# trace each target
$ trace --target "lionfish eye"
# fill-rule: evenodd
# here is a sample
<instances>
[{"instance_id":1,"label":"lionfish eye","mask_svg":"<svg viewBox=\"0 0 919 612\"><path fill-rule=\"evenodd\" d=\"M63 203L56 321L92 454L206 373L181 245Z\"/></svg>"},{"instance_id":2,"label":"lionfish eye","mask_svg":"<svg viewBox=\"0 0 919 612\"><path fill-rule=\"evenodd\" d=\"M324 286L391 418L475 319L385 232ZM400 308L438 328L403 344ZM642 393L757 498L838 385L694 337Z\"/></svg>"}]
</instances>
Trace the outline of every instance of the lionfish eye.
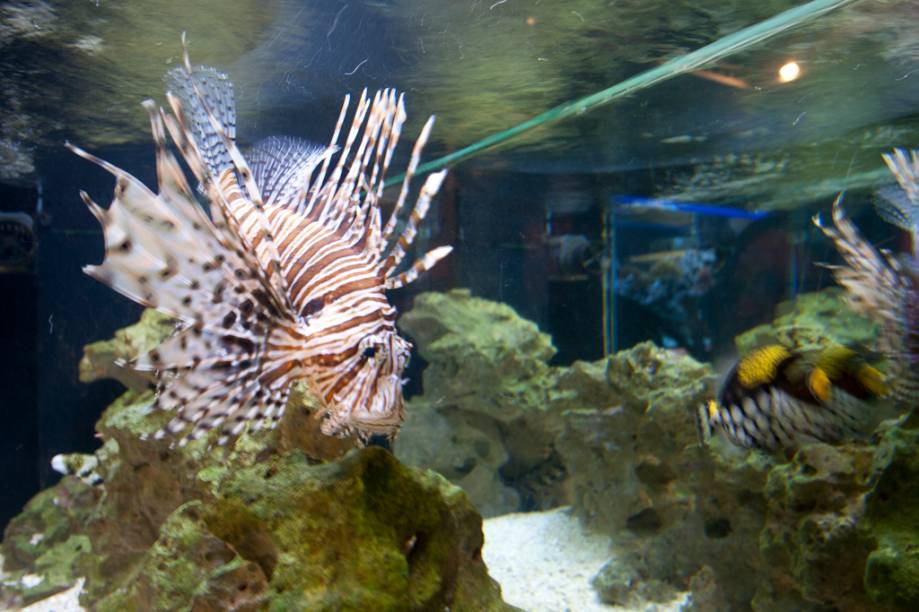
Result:
<instances>
[{"instance_id":1,"label":"lionfish eye","mask_svg":"<svg viewBox=\"0 0 919 612\"><path fill-rule=\"evenodd\" d=\"M362 356L366 359L370 359L376 356L377 350L377 346L371 346L363 349Z\"/></svg>"}]
</instances>

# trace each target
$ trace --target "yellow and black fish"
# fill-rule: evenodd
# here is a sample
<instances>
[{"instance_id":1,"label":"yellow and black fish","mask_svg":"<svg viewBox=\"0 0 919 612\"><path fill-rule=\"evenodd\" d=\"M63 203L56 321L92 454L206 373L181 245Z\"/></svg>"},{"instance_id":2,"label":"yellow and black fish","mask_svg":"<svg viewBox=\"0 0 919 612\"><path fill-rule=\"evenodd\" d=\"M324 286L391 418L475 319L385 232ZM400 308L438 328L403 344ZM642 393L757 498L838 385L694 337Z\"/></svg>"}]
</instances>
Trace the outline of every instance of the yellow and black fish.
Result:
<instances>
[{"instance_id":1,"label":"yellow and black fish","mask_svg":"<svg viewBox=\"0 0 919 612\"><path fill-rule=\"evenodd\" d=\"M857 352L847 347L837 346L814 352L794 351L780 345L770 345L758 349L740 359L730 371L717 396L699 409L698 422L700 433L705 441L719 431L735 445L766 450L793 447L806 440L836 442L848 435L864 432L872 418L869 402L887 392L883 375Z\"/></svg>"}]
</instances>

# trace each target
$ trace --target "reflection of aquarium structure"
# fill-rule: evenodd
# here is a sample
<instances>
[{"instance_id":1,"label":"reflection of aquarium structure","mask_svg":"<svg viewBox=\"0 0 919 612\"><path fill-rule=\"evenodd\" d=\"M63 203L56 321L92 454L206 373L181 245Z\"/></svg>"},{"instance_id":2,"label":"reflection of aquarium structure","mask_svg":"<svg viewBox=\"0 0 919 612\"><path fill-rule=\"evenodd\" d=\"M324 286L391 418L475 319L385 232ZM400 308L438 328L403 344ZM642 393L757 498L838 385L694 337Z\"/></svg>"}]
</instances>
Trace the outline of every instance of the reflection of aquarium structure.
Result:
<instances>
[{"instance_id":1,"label":"reflection of aquarium structure","mask_svg":"<svg viewBox=\"0 0 919 612\"><path fill-rule=\"evenodd\" d=\"M36 243L32 218L28 214L21 212L8 213L0 211L0 273L6 273L27 271L31 266L35 251Z\"/></svg>"},{"instance_id":2,"label":"reflection of aquarium structure","mask_svg":"<svg viewBox=\"0 0 919 612\"><path fill-rule=\"evenodd\" d=\"M4 201L0 214L0 274L11 274L34 273L34 265L38 241L37 242L36 220L40 220L43 214L42 191L41 183L37 182L35 190L12 187L6 187L2 196Z\"/></svg>"},{"instance_id":3,"label":"reflection of aquarium structure","mask_svg":"<svg viewBox=\"0 0 919 612\"><path fill-rule=\"evenodd\" d=\"M721 262L716 245L704 225L732 221L747 222L765 218L766 213L714 205L628 196L614 196L604 210L603 236L608 263L603 270L603 321L604 353L608 355L618 351L617 314L617 301L623 297L633 300L652 311L665 322L673 335L665 334L660 340L666 346L687 346L707 350L711 349L711 339L703 333L705 329L691 324L699 315L697 302L713 288ZM619 233L626 228L631 236L627 240Z\"/></svg>"}]
</instances>

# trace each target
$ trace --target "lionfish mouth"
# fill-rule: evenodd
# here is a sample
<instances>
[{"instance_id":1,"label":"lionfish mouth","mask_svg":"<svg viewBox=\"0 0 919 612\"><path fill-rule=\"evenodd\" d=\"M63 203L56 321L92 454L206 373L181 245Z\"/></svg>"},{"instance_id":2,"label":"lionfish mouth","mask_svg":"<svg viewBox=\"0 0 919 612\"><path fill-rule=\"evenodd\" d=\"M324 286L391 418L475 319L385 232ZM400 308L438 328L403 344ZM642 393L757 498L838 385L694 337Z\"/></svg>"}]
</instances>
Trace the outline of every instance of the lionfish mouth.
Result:
<instances>
[{"instance_id":1,"label":"lionfish mouth","mask_svg":"<svg viewBox=\"0 0 919 612\"><path fill-rule=\"evenodd\" d=\"M176 415L156 437L184 433L179 445L219 428L221 445L250 427L273 427L283 415L293 381L302 380L325 402L326 421L321 429L329 435L356 434L360 440L378 433L394 436L404 418L401 379L411 346L394 332L395 312L384 291L408 285L450 252L448 245L433 249L402 271L398 271L445 175L445 170L426 177L413 206L407 204L410 184L434 121L429 118L415 143L393 211L384 224L380 204L386 175L406 118L403 97L391 89L361 96L344 139L340 140L350 104L347 96L328 147L285 136L268 137L244 153L236 145L234 88L226 75L212 68L191 65L186 46L183 65L167 74L171 114L147 101L156 152L157 192L151 191L129 173L68 144L75 153L102 166L116 177L115 200L106 210L82 193L83 199L104 228L106 253L102 265L86 267L86 272L136 302L179 319L177 332L132 365L156 372L159 383L155 406ZM166 146L167 132L195 178L209 205L203 208L179 164Z\"/></svg>"}]
</instances>

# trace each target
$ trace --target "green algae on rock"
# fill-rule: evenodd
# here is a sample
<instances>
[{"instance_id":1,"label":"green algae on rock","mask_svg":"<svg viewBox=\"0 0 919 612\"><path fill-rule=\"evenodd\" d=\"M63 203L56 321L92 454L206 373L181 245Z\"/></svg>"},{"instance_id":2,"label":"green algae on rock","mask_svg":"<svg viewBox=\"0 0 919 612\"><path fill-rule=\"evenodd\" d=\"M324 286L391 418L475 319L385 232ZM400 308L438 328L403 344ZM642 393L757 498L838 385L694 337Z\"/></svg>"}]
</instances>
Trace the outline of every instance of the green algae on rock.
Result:
<instances>
[{"instance_id":1,"label":"green algae on rock","mask_svg":"<svg viewBox=\"0 0 919 612\"><path fill-rule=\"evenodd\" d=\"M919 497L919 430L915 414L885 432L875 456L875 469L879 470L876 484L865 500L865 528L877 541L877 548L868 555L864 578L865 588L873 601L902 609L916 609L919 605Z\"/></svg>"},{"instance_id":2,"label":"green algae on rock","mask_svg":"<svg viewBox=\"0 0 919 612\"><path fill-rule=\"evenodd\" d=\"M146 517L131 512L144 509L124 502L129 491L106 484L105 494L70 477L36 497L8 529L2 550L9 570L41 576L45 588L5 592L3 599L24 604L68 587L80 577L87 578L82 604L100 610L139 609L153 601L157 609L183 610L254 609L349 610L514 610L501 601L499 585L489 578L481 556L481 518L462 491L438 475L403 466L384 449L370 448L352 452L339 462L317 465L297 451L256 461L237 456L238 462L214 459L175 491L160 479L156 491L138 481L137 498L151 503L157 493L166 499ZM67 510L59 500L73 488L81 494ZM129 469L141 481L151 475L141 464ZM184 464L174 457L163 460L177 470ZM34 541L37 532L49 533L46 540ZM81 521L66 519L76 512Z\"/></svg>"},{"instance_id":3,"label":"green algae on rock","mask_svg":"<svg viewBox=\"0 0 919 612\"><path fill-rule=\"evenodd\" d=\"M80 531L92 517L93 509L102 495L100 491L75 478L65 478L56 486L41 492L28 502L22 513L10 521L6 529L0 550L5 578L0 588L0 607L13 609L67 589L89 570L84 561L92 554L92 542Z\"/></svg>"},{"instance_id":4,"label":"green algae on rock","mask_svg":"<svg viewBox=\"0 0 919 612\"><path fill-rule=\"evenodd\" d=\"M735 337L736 348L742 354L765 345L776 344L808 350L824 348L830 344L870 346L876 337L876 325L868 319L855 313L845 302L846 293L838 287L831 287L817 292L801 294L794 299L780 303L775 309L775 319L770 323L758 326Z\"/></svg>"},{"instance_id":5,"label":"green algae on rock","mask_svg":"<svg viewBox=\"0 0 919 612\"><path fill-rule=\"evenodd\" d=\"M556 497L554 484L536 484L536 480L554 479L551 473L557 463L552 443L561 425L549 403L548 391L556 375L547 362L556 353L550 337L506 305L472 296L468 290L457 289L444 293L426 293L416 296L413 308L401 316L398 326L413 339L421 356L428 362L423 374L424 394L408 401L406 421L394 448L399 458L407 463L437 470L468 491L485 517L520 510L522 505L542 507L542 497Z\"/></svg>"},{"instance_id":6,"label":"green algae on rock","mask_svg":"<svg viewBox=\"0 0 919 612\"><path fill-rule=\"evenodd\" d=\"M512 610L500 601L500 588L489 578L481 558L481 519L462 492L434 473L424 473L402 466L387 451L373 448L353 452L338 463L311 466L303 455L289 454L225 474L212 501L183 503L161 526L156 541L148 550L133 576L96 604L98 610L121 610L157 600L159 609L254 609L263 607L294 610L424 610L450 608L456 610Z\"/></svg>"},{"instance_id":7,"label":"green algae on rock","mask_svg":"<svg viewBox=\"0 0 919 612\"><path fill-rule=\"evenodd\" d=\"M153 349L174 331L176 323L174 319L153 309L145 309L136 324L117 330L113 338L92 343L86 346L79 365L79 381L87 383L106 378L113 378L132 390L142 391L149 388L155 379L152 373L143 372L117 365L121 361L128 361Z\"/></svg>"}]
</instances>

